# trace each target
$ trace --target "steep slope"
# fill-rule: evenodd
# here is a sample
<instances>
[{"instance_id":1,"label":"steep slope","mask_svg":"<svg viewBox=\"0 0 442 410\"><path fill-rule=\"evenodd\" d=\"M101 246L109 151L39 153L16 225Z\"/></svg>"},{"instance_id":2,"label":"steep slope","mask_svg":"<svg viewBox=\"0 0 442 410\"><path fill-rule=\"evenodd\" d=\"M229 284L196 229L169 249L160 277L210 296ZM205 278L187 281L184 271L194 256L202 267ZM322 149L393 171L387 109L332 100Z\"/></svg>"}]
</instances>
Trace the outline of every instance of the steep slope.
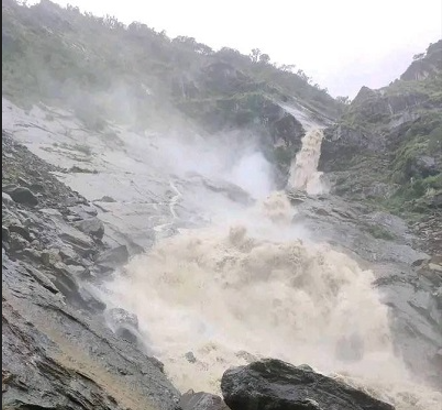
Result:
<instances>
[{"instance_id":1,"label":"steep slope","mask_svg":"<svg viewBox=\"0 0 442 410\"><path fill-rule=\"evenodd\" d=\"M89 14L82 15L77 8L69 7L65 10L47 0L31 7L20 6L13 0L2 2L2 41L3 95L22 106L27 106L38 101L73 109L88 127L95 130L104 129L109 118L131 124L138 129L155 126L163 127L173 122L182 124L191 119L210 132L229 129L252 129L261 136L269 157L286 158L298 150L305 126L313 123L326 124L339 115L342 106L317 85L311 85L308 77L300 70L296 73L289 67L278 68L271 64L267 55L255 50L249 57L232 49L224 48L216 52L191 38L181 36L171 40L163 33L158 33L141 23L135 23L125 26L113 18L98 18ZM273 144L278 141L287 147L294 145L288 154L274 150ZM186 121L179 122L180 113L186 114Z\"/></svg>"},{"instance_id":2,"label":"steep slope","mask_svg":"<svg viewBox=\"0 0 442 410\"><path fill-rule=\"evenodd\" d=\"M329 172L335 184L333 191L347 198L370 200L387 209L416 221L423 217L432 221L429 228L433 230L432 246L435 251L442 249L441 224L442 186L442 39L428 48L426 53L419 55L402 76L387 87L377 90L373 90L363 87L342 117L336 124L326 130L321 154L320 167L323 171Z\"/></svg>"},{"instance_id":3,"label":"steep slope","mask_svg":"<svg viewBox=\"0 0 442 410\"><path fill-rule=\"evenodd\" d=\"M426 255L413 245L415 238L402 220L366 200L371 186L378 193L378 180L387 175L410 124L420 124L415 112L439 118L437 45L418 60L410 77L388 87L389 93L363 89L336 126L331 125L343 108L321 89L310 86L304 74L274 67L266 55L254 50L250 57L226 48L216 52L188 37L171 40L139 23L125 27L114 19L83 15L71 7L65 10L48 1L29 8L8 0L3 2L3 97L4 160L3 191L20 196L25 192L39 206L18 206L4 194L4 295L7 368L4 377L8 403L24 409L30 406L66 406L62 392L50 403L45 401L52 391L70 391L72 409L100 402L108 408L146 408L145 398L150 397L154 408L174 408L179 394L165 378L162 366L152 355L163 361L165 374L182 392L189 387L218 392L221 374L229 365L242 365L266 355L297 363L306 361L325 373L339 372L339 377L397 406L397 410L439 410L440 394L419 384L424 377L440 390L442 330L440 259ZM323 176L317 169L323 131L326 126L320 164L336 184L333 190L347 198L317 192ZM59 185L59 191L48 196L44 183L56 184L54 174L89 201ZM433 187L412 211L417 215L432 207ZM392 175L384 184L393 189L415 183ZM37 372L26 356L35 345L40 349ZM69 362L55 362L46 350L56 347ZM57 168L40 162L15 142L21 143ZM31 397L39 388L43 376L47 397ZM24 395L22 375L28 372L33 377ZM341 178L353 179L347 183L368 188L348 191ZM384 109L397 114L394 128ZM276 184L273 165L279 166L282 176ZM284 189L291 162L291 189ZM25 356L15 353L14 345L19 343ZM108 322L109 312L117 312L117 320ZM45 383L54 371L62 377ZM391 154L378 157L384 146ZM71 208L76 199L84 206ZM73 246L81 255L67 252ZM365 199L361 204L346 199ZM49 365L53 371L41 374Z\"/></svg>"},{"instance_id":4,"label":"steep slope","mask_svg":"<svg viewBox=\"0 0 442 410\"><path fill-rule=\"evenodd\" d=\"M103 316L106 305L95 296L84 280L91 277L92 261L104 250L100 238L89 234L84 227L90 225L96 212L89 202L57 180L52 174L56 169L35 156L26 148L18 144L6 132L2 134L2 409L53 409L60 408L72 410L118 410L123 408L176 410L179 393L167 379L158 360L148 357L132 343L109 330Z\"/></svg>"}]
</instances>

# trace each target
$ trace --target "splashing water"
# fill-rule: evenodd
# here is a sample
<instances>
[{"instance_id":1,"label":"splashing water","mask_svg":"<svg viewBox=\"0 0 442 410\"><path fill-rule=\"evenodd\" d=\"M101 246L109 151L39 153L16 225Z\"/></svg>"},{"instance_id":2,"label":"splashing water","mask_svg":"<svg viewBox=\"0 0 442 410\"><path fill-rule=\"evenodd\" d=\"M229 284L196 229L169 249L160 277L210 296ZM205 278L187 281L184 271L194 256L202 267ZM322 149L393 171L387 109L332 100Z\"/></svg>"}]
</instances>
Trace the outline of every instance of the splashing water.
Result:
<instances>
[{"instance_id":1,"label":"splashing water","mask_svg":"<svg viewBox=\"0 0 442 410\"><path fill-rule=\"evenodd\" d=\"M301 149L297 154L291 165L289 178L288 187L297 190L301 190L313 195L324 193L327 190L321 180L322 172L317 171L321 150L321 145L323 138L323 130L315 128L307 132L302 141L302 145Z\"/></svg>"},{"instance_id":2,"label":"splashing water","mask_svg":"<svg viewBox=\"0 0 442 410\"><path fill-rule=\"evenodd\" d=\"M319 371L337 378L395 405L398 410L439 410L442 396L415 383L410 379L401 360L394 355L388 319L388 308L381 303L379 293L371 286L375 275L370 271L361 269L355 261L325 244L311 243L291 221L295 212L284 193L278 191L251 209L246 209L240 219L219 221L212 226L196 230L182 230L177 236L160 241L148 253L134 258L107 288L109 305L123 307L139 316L140 331L150 343L150 347L163 362L170 379L183 391L190 389L219 393L221 375L230 366L241 365L262 357L275 357L295 364L308 363ZM303 139L305 145L299 154L291 178L294 187L308 190L317 164L316 150L323 134L318 131Z\"/></svg>"}]
</instances>

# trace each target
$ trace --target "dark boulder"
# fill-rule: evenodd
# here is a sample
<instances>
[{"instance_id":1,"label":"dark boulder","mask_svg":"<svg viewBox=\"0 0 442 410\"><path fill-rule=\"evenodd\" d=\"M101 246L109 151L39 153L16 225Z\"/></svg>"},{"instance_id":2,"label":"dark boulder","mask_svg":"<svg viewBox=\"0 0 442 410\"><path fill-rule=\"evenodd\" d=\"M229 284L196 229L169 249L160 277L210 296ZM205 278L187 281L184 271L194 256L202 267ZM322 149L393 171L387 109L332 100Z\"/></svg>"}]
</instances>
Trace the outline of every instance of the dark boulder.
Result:
<instances>
[{"instance_id":1,"label":"dark boulder","mask_svg":"<svg viewBox=\"0 0 442 410\"><path fill-rule=\"evenodd\" d=\"M194 352L187 352L185 355L186 360L190 363L196 363L197 361L197 360L194 354L192 353Z\"/></svg>"},{"instance_id":2,"label":"dark boulder","mask_svg":"<svg viewBox=\"0 0 442 410\"><path fill-rule=\"evenodd\" d=\"M30 189L23 187L16 187L7 192L14 201L18 203L31 206L35 206L38 205L38 199Z\"/></svg>"},{"instance_id":3,"label":"dark boulder","mask_svg":"<svg viewBox=\"0 0 442 410\"><path fill-rule=\"evenodd\" d=\"M275 359L266 359L246 366L230 369L224 373L221 384L224 400L231 410L317 410L321 409L334 410L394 410L393 406L378 400L365 393L336 380L310 370L306 370Z\"/></svg>"}]
</instances>

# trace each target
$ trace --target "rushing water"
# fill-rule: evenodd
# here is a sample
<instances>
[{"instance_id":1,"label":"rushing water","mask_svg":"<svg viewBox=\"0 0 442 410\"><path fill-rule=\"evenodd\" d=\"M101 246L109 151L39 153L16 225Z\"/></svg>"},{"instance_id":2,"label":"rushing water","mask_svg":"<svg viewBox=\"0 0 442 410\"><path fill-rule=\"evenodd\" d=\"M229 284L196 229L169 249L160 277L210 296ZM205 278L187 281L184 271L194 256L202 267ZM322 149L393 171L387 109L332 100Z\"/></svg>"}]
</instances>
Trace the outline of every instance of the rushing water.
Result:
<instances>
[{"instance_id":1,"label":"rushing water","mask_svg":"<svg viewBox=\"0 0 442 410\"><path fill-rule=\"evenodd\" d=\"M323 193L326 189L321 179L322 173L317 170L321 151L321 145L323 138L323 132L321 129L313 128L304 135L301 150L298 152L291 165L288 186L289 188L297 190L302 190L312 195Z\"/></svg>"},{"instance_id":2,"label":"rushing water","mask_svg":"<svg viewBox=\"0 0 442 410\"><path fill-rule=\"evenodd\" d=\"M113 305L124 307L138 316L141 332L157 355L165 364L167 373L178 387L184 391L190 388L218 393L221 374L230 366L243 364L260 357L276 357L295 364L307 363L323 373L331 374L396 405L398 410L440 410L441 396L411 382L400 359L394 355L388 319L388 308L380 302L380 294L371 286L374 279L372 271L361 269L354 260L323 243L312 243L305 238L302 230L291 222L295 210L283 192L275 192L267 198L232 218L225 218L206 228L182 231L174 237L161 240L147 253L133 259L108 287ZM317 170L322 134L321 130L313 130L304 137L302 149L297 156L292 167L289 183L292 189L320 192L322 188ZM171 214L176 217L174 200L171 206Z\"/></svg>"}]
</instances>

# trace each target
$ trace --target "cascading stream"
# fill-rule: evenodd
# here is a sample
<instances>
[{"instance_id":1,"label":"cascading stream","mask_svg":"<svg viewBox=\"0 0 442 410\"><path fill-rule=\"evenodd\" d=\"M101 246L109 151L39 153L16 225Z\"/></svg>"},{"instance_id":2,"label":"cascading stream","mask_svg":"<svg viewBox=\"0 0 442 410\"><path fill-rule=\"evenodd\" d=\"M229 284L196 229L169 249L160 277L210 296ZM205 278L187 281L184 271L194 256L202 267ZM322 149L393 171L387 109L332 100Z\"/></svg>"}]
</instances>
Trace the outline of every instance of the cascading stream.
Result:
<instances>
[{"instance_id":1,"label":"cascading stream","mask_svg":"<svg viewBox=\"0 0 442 410\"><path fill-rule=\"evenodd\" d=\"M322 172L317 171L321 150L321 145L323 138L323 131L317 128L313 128L306 133L302 140L302 146L291 164L288 185L289 189L301 190L313 195L322 193L326 190L321 180Z\"/></svg>"},{"instance_id":2,"label":"cascading stream","mask_svg":"<svg viewBox=\"0 0 442 410\"><path fill-rule=\"evenodd\" d=\"M125 308L138 316L141 333L152 343L150 347L164 363L169 376L182 391L189 389L218 392L221 375L229 366L244 364L259 357L274 357L296 364L307 363L323 373L332 374L395 405L398 410L439 410L441 396L411 381L400 359L394 354L388 320L388 308L381 303L379 293L371 286L375 276L371 271L362 269L349 257L332 249L329 245L312 243L305 239L300 228L290 222L295 212L284 193L276 192L257 205L244 211L240 218L225 219L206 228L182 231L177 236L159 241L148 253L133 259L108 287L108 304ZM303 146L291 170L290 186L311 192L319 186L316 171L323 131L313 129L303 138Z\"/></svg>"}]
</instances>

